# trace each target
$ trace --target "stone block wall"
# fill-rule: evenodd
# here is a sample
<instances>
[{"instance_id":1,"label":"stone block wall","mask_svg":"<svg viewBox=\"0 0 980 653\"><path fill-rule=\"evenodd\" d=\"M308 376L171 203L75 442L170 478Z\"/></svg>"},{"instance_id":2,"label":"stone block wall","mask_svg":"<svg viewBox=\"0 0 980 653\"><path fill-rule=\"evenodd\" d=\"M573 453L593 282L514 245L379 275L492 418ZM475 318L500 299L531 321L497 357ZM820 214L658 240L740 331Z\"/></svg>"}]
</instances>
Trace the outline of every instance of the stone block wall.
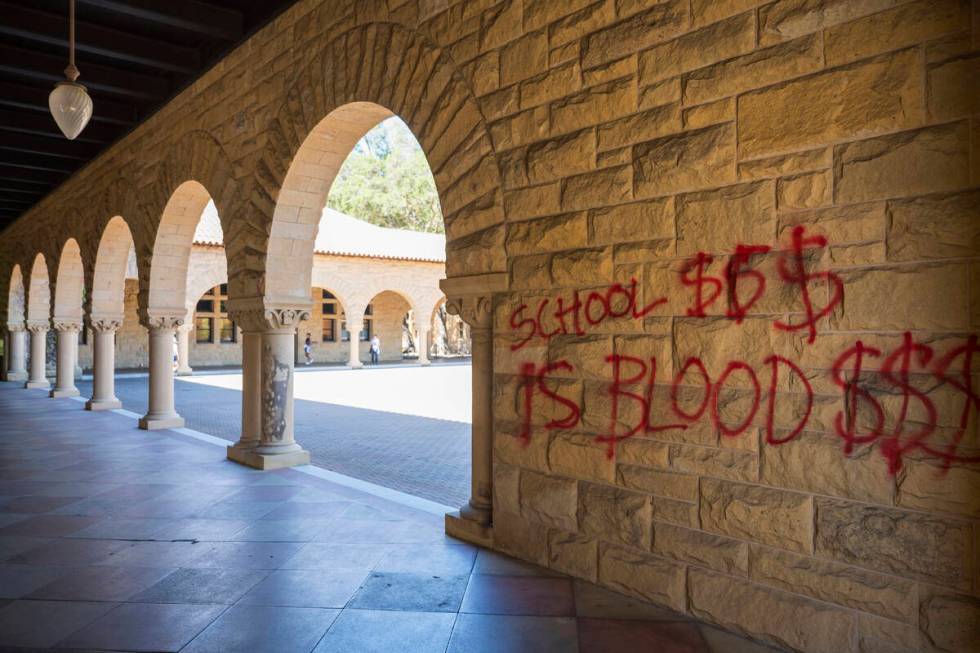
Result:
<instances>
[{"instance_id":1,"label":"stone block wall","mask_svg":"<svg viewBox=\"0 0 980 653\"><path fill-rule=\"evenodd\" d=\"M980 616L980 454L977 335L980 324L980 4L974 0L302 0L0 236L4 284L15 262L26 272L39 249L53 262L68 236L76 236L88 267L102 225L137 195L146 205L128 213L144 278L156 225L171 188L157 180L202 178L227 221L228 242L244 253L230 270L233 293L261 289L273 204L298 140L339 101L377 101L406 118L432 162L447 224L448 277L506 271L510 289L494 298L494 542L506 552L783 646L811 652L977 651Z\"/></svg>"}]
</instances>

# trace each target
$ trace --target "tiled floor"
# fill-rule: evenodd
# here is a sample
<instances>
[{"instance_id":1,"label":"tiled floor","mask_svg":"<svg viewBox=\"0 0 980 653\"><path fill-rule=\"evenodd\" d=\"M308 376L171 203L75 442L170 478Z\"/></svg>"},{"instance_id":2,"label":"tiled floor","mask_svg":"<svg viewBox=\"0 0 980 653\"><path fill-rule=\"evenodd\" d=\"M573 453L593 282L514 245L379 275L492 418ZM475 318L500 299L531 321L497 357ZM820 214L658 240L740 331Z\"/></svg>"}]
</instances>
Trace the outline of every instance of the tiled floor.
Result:
<instances>
[{"instance_id":1,"label":"tiled floor","mask_svg":"<svg viewBox=\"0 0 980 653\"><path fill-rule=\"evenodd\" d=\"M759 653L770 650L617 594L460 543L443 535L439 518L295 471L259 472L226 462L222 448L172 432L143 432L125 415L85 413L78 401L49 399L42 393L0 383L0 648L150 651L451 652L646 651L661 653Z\"/></svg>"}]
</instances>

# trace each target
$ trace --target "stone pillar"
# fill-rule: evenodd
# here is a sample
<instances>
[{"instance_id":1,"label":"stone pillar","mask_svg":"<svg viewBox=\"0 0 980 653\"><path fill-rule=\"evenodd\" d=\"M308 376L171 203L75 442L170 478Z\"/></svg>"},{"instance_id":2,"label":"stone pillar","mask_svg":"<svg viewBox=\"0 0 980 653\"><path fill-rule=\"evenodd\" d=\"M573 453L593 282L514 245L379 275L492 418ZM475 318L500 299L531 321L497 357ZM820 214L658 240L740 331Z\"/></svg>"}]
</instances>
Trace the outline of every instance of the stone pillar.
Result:
<instances>
[{"instance_id":1,"label":"stone pillar","mask_svg":"<svg viewBox=\"0 0 980 653\"><path fill-rule=\"evenodd\" d=\"M350 337L349 364L350 369L359 369L364 366L360 359L360 333L363 328L363 322L360 320L353 322L348 319L347 323L347 327Z\"/></svg>"},{"instance_id":2,"label":"stone pillar","mask_svg":"<svg viewBox=\"0 0 980 653\"><path fill-rule=\"evenodd\" d=\"M25 327L22 323L13 325L8 325L9 339L9 348L7 356L7 374L6 379L9 381L26 381L28 376L25 366L26 355L25 338Z\"/></svg>"},{"instance_id":3,"label":"stone pillar","mask_svg":"<svg viewBox=\"0 0 980 653\"><path fill-rule=\"evenodd\" d=\"M174 345L174 329L183 323L183 317L169 316L150 317L148 322L149 334L149 393L147 414L139 420L139 428L146 430L155 430L184 427L184 419L176 412L174 404L174 380L173 367Z\"/></svg>"},{"instance_id":4,"label":"stone pillar","mask_svg":"<svg viewBox=\"0 0 980 653\"><path fill-rule=\"evenodd\" d=\"M56 387L50 391L50 397L54 398L79 396L79 392L74 383L78 333L81 325L78 321L55 318L54 323L57 341L56 348Z\"/></svg>"},{"instance_id":5,"label":"stone pillar","mask_svg":"<svg viewBox=\"0 0 980 653\"><path fill-rule=\"evenodd\" d=\"M115 333L121 326L123 321L121 317L92 317L91 322L93 337L93 395L85 405L86 409L92 411L110 410L121 408L121 403L114 393L114 371Z\"/></svg>"},{"instance_id":6,"label":"stone pillar","mask_svg":"<svg viewBox=\"0 0 980 653\"><path fill-rule=\"evenodd\" d=\"M50 385L46 377L46 354L47 346L46 341L49 328L46 322L28 323L27 327L30 332L30 371L28 380L24 386L28 388L48 389Z\"/></svg>"},{"instance_id":7,"label":"stone pillar","mask_svg":"<svg viewBox=\"0 0 980 653\"><path fill-rule=\"evenodd\" d=\"M227 457L231 460L245 464L247 456L258 446L261 434L262 402L262 331L253 331L254 325L243 324L243 316L236 313L233 317L237 324L243 325L241 333L242 341L242 422L240 438L238 442L227 447Z\"/></svg>"},{"instance_id":8,"label":"stone pillar","mask_svg":"<svg viewBox=\"0 0 980 653\"><path fill-rule=\"evenodd\" d=\"M193 374L193 370L189 364L189 345L190 335L193 329L193 324L184 324L177 329L178 355L178 366L176 372L176 376L188 376Z\"/></svg>"},{"instance_id":9,"label":"stone pillar","mask_svg":"<svg viewBox=\"0 0 980 653\"><path fill-rule=\"evenodd\" d=\"M306 308L287 308L239 311L235 319L242 325L243 331L251 334L249 347L243 354L243 424L242 441L227 450L232 460L260 469L275 469L310 463L310 455L295 442L294 430L293 394L296 327L300 321L309 319L310 311ZM252 430L258 417L258 443Z\"/></svg>"},{"instance_id":10,"label":"stone pillar","mask_svg":"<svg viewBox=\"0 0 980 653\"><path fill-rule=\"evenodd\" d=\"M418 351L418 360L420 365L425 366L431 365L428 357L429 337L430 327L417 326L417 336L416 340Z\"/></svg>"},{"instance_id":11,"label":"stone pillar","mask_svg":"<svg viewBox=\"0 0 980 653\"><path fill-rule=\"evenodd\" d=\"M484 275L441 280L440 285L447 296L447 312L458 316L470 327L472 346L472 425L471 429L472 451L471 495L469 501L456 512L445 515L446 534L483 546L493 546L492 518L493 498L493 446L494 430L493 407L493 321L494 295L507 289L507 276L504 272Z\"/></svg>"}]
</instances>

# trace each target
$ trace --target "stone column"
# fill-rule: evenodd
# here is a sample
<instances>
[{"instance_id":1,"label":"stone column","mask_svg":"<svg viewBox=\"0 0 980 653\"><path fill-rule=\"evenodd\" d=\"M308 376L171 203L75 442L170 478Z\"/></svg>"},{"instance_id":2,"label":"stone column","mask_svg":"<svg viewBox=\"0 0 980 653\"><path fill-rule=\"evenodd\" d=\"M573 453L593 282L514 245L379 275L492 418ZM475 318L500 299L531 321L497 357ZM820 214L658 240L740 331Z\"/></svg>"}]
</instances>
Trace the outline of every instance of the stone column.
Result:
<instances>
[{"instance_id":1,"label":"stone column","mask_svg":"<svg viewBox=\"0 0 980 653\"><path fill-rule=\"evenodd\" d=\"M348 319L347 323L347 327L350 338L349 361L348 366L352 369L359 369L364 366L360 359L360 333L363 328L363 322L360 320L353 322Z\"/></svg>"},{"instance_id":2,"label":"stone column","mask_svg":"<svg viewBox=\"0 0 980 653\"><path fill-rule=\"evenodd\" d=\"M262 360L262 331L257 329L254 318L249 320L248 314L237 313L232 316L236 323L242 325L241 335L242 349L242 424L239 442L227 447L227 458L247 465L247 458L259 443L261 434Z\"/></svg>"},{"instance_id":3,"label":"stone column","mask_svg":"<svg viewBox=\"0 0 980 653\"><path fill-rule=\"evenodd\" d=\"M114 371L115 333L121 326L123 321L122 317L92 317L91 322L93 337L93 395L85 405L86 410L94 411L109 410L121 408L121 403L114 393Z\"/></svg>"},{"instance_id":4,"label":"stone column","mask_svg":"<svg viewBox=\"0 0 980 653\"><path fill-rule=\"evenodd\" d=\"M148 322L149 334L149 384L148 413L139 420L139 428L146 430L155 430L184 427L184 419L176 412L174 404L174 376L173 372L174 338L174 329L183 323L183 317L169 316L150 317Z\"/></svg>"},{"instance_id":5,"label":"stone column","mask_svg":"<svg viewBox=\"0 0 980 653\"><path fill-rule=\"evenodd\" d=\"M34 322L27 325L30 334L30 375L24 387L29 388L48 389L50 385L46 377L46 339L49 328L46 322Z\"/></svg>"},{"instance_id":6,"label":"stone column","mask_svg":"<svg viewBox=\"0 0 980 653\"><path fill-rule=\"evenodd\" d=\"M193 374L193 370L189 364L189 347L190 335L193 329L193 324L184 324L177 329L178 353L178 366L176 372L176 376L188 376Z\"/></svg>"},{"instance_id":7,"label":"stone column","mask_svg":"<svg viewBox=\"0 0 980 653\"><path fill-rule=\"evenodd\" d=\"M310 455L295 442L294 427L293 393L296 327L300 321L309 319L310 311L306 308L271 308L260 311L256 309L238 313L236 318L242 325L243 330L259 336L250 338L251 342L247 351L243 351L243 442L227 449L232 460L260 469L275 469L310 463ZM258 442L253 445L256 433L251 430L257 416L259 420ZM256 369L261 373L256 384Z\"/></svg>"},{"instance_id":8,"label":"stone column","mask_svg":"<svg viewBox=\"0 0 980 653\"><path fill-rule=\"evenodd\" d=\"M505 272L484 275L441 280L440 285L447 296L447 312L458 316L470 327L472 346L472 425L471 429L472 451L471 495L469 501L456 513L447 514L445 521L447 534L484 546L493 546L492 518L493 482L492 472L494 427L493 410L493 321L494 294L506 291L508 281Z\"/></svg>"},{"instance_id":9,"label":"stone column","mask_svg":"<svg viewBox=\"0 0 980 653\"><path fill-rule=\"evenodd\" d=\"M429 327L417 326L417 336L416 340L418 351L418 360L420 365L425 366L431 365L428 356L429 335L430 329Z\"/></svg>"},{"instance_id":10,"label":"stone column","mask_svg":"<svg viewBox=\"0 0 980 653\"><path fill-rule=\"evenodd\" d=\"M57 340L56 373L56 387L50 391L50 397L54 398L79 396L79 392L74 382L78 333L81 325L78 321L55 318L54 325Z\"/></svg>"},{"instance_id":11,"label":"stone column","mask_svg":"<svg viewBox=\"0 0 980 653\"><path fill-rule=\"evenodd\" d=\"M8 368L6 377L8 381L26 381L28 376L25 366L26 353L25 350L25 327L22 323L21 324L8 325L9 339L9 352L7 356L7 360Z\"/></svg>"}]
</instances>

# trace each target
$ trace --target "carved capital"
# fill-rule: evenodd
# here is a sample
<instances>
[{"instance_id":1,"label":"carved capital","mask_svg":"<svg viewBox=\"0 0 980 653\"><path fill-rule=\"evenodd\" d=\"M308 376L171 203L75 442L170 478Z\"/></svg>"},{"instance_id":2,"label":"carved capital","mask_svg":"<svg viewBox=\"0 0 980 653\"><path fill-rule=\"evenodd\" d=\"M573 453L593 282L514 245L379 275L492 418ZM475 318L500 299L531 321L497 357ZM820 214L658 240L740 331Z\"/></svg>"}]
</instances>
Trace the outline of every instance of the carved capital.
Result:
<instances>
[{"instance_id":1,"label":"carved capital","mask_svg":"<svg viewBox=\"0 0 980 653\"><path fill-rule=\"evenodd\" d=\"M171 330L180 326L184 323L184 316L149 316L147 322L148 329L169 329Z\"/></svg>"},{"instance_id":2,"label":"carved capital","mask_svg":"<svg viewBox=\"0 0 980 653\"><path fill-rule=\"evenodd\" d=\"M12 324L8 324L6 329L10 332L22 332L26 330L26 326L22 323L16 323Z\"/></svg>"},{"instance_id":3,"label":"carved capital","mask_svg":"<svg viewBox=\"0 0 980 653\"><path fill-rule=\"evenodd\" d=\"M491 328L493 315L493 301L491 295L468 295L459 297L448 297L446 305L446 309L449 314L458 316L469 325L472 330L487 330Z\"/></svg>"},{"instance_id":4,"label":"carved capital","mask_svg":"<svg viewBox=\"0 0 980 653\"><path fill-rule=\"evenodd\" d=\"M310 319L311 311L307 308L283 307L281 308L251 308L231 311L229 315L244 332L253 333L262 333L270 331L293 331L301 321Z\"/></svg>"},{"instance_id":5,"label":"carved capital","mask_svg":"<svg viewBox=\"0 0 980 653\"><path fill-rule=\"evenodd\" d=\"M73 332L77 333L81 328L81 324L80 321L72 319L54 318L53 321L54 330L58 332Z\"/></svg>"},{"instance_id":6,"label":"carved capital","mask_svg":"<svg viewBox=\"0 0 980 653\"><path fill-rule=\"evenodd\" d=\"M121 317L96 317L94 316L90 318L90 324L93 331L100 333L115 332L122 326L123 320Z\"/></svg>"},{"instance_id":7,"label":"carved capital","mask_svg":"<svg viewBox=\"0 0 980 653\"><path fill-rule=\"evenodd\" d=\"M28 322L26 326L27 330L34 334L43 334L50 330L49 325L46 321L42 322Z\"/></svg>"}]
</instances>

